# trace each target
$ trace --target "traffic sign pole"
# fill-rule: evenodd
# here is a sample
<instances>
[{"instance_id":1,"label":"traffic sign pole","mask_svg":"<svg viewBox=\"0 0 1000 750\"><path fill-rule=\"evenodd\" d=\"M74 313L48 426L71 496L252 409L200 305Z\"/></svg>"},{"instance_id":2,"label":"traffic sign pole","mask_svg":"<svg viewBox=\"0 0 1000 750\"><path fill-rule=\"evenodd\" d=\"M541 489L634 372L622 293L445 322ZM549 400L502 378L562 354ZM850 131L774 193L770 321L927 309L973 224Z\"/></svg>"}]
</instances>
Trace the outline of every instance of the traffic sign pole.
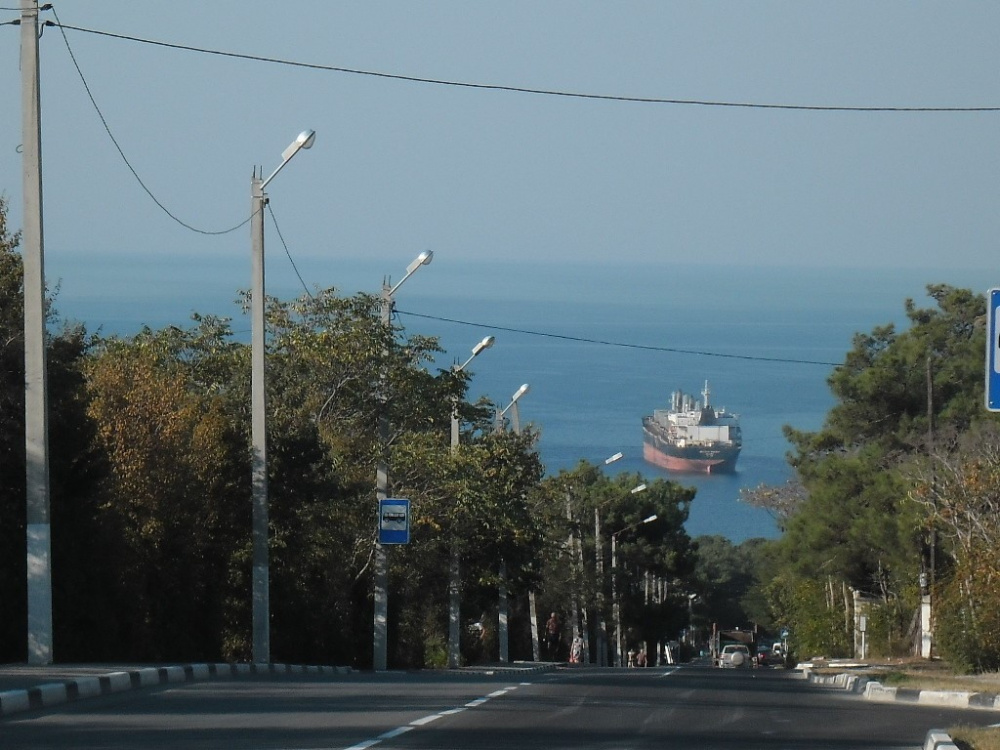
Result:
<instances>
[{"instance_id":1,"label":"traffic sign pole","mask_svg":"<svg viewBox=\"0 0 1000 750\"><path fill-rule=\"evenodd\" d=\"M986 347L985 398L985 403L987 410L995 412L1000 411L1000 332L998 324L998 317L1000 317L1000 288L991 288L987 294L988 308L987 314L988 320L988 327Z\"/></svg>"}]
</instances>

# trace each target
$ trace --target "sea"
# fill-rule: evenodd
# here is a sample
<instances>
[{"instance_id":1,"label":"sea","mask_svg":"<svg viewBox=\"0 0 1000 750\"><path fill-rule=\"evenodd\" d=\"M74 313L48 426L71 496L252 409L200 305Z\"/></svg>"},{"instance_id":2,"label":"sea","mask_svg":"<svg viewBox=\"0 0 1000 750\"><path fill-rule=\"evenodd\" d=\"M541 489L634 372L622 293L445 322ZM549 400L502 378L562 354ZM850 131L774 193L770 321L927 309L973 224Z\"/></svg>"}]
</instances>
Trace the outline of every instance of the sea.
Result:
<instances>
[{"instance_id":1,"label":"sea","mask_svg":"<svg viewBox=\"0 0 1000 750\"><path fill-rule=\"evenodd\" d=\"M985 271L946 269L863 269L732 266L723 268L661 264L451 261L440 254L410 277L394 294L396 322L409 332L438 337L443 351L429 367L446 368L467 360L475 343L490 334L496 342L466 367L472 375L469 398L484 396L505 407L523 383L530 387L516 407L521 425L531 424L540 434L538 449L549 476L585 460L597 464L620 451L625 457L604 469L612 474L638 474L637 482L663 478L697 490L686 526L689 536L722 535L737 544L751 538L776 538L781 532L774 516L743 501L740 490L792 481L783 426L809 431L819 430L835 401L826 381L851 347L853 336L890 323L906 329L905 300L912 297L919 307L934 307L925 285L946 283L983 292L992 285ZM249 322L234 302L238 289L249 287L249 266L202 259L188 263L146 261L117 276L98 260L84 267L47 260L47 276L59 278L59 314L104 334L130 335L144 326L185 325L192 312L231 316L237 337L249 340ZM646 463L642 457L641 417L669 405L671 392L678 389L697 395L708 381L713 405L741 415L744 445L734 475L675 474ZM268 294L288 300L316 288L336 287L341 293L376 292L387 278L385 259L344 260L335 265L301 262L293 269L279 257L268 261ZM400 279L409 257L394 261Z\"/></svg>"}]
</instances>

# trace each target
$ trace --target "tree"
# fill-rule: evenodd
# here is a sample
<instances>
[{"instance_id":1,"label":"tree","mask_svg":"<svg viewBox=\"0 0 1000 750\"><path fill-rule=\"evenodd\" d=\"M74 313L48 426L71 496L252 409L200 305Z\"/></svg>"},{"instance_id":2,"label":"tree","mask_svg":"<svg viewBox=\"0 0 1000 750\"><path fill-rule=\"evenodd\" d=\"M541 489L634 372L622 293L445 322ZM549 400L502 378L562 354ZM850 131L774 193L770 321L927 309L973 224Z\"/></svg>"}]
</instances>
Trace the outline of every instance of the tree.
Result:
<instances>
[{"instance_id":1,"label":"tree","mask_svg":"<svg viewBox=\"0 0 1000 750\"><path fill-rule=\"evenodd\" d=\"M981 419L984 297L944 285L930 285L927 292L938 308L918 309L911 299L905 302L910 328L899 334L892 325L877 327L869 334L857 334L842 366L837 368L828 381L837 400L820 432L806 433L786 427L785 433L795 448L791 461L808 495L784 522L785 534L773 549L784 570L769 588L775 616L784 622L798 621L798 629L817 634L828 626L806 621L822 612L831 613L841 596L825 596L831 606L821 607L826 589L850 588L877 596L897 615L890 628L899 641L917 601L917 574L927 563L930 524L925 512L911 501L913 482L911 466L933 450L933 441L964 432ZM831 621L845 631L850 619L830 613Z\"/></svg>"},{"instance_id":2,"label":"tree","mask_svg":"<svg viewBox=\"0 0 1000 750\"><path fill-rule=\"evenodd\" d=\"M221 387L212 388L205 378L219 364L206 361L228 356L228 326L217 321L200 321L201 326L186 332L172 327L160 332L144 331L130 341L113 339L103 343L88 364L89 414L96 426L97 440L111 468L103 490L102 523L121 558L133 561L129 566L118 566L114 589L117 597L116 640L127 657L159 660L215 657L223 653L225 605L233 600L233 591L227 587L229 569L241 555L249 537L242 442Z\"/></svg>"},{"instance_id":3,"label":"tree","mask_svg":"<svg viewBox=\"0 0 1000 750\"><path fill-rule=\"evenodd\" d=\"M52 534L53 641L56 657L64 661L80 657L89 636L97 635L101 598L98 593L88 599L89 576L95 573L94 567L83 568L78 561L101 559L100 535L93 521L94 487L103 466L90 449L91 426L86 418L81 365L91 343L83 327L59 320L50 293L47 297L46 353L48 374L49 474L49 504ZM0 195L0 413L5 417L0 424L0 563L0 598L4 603L4 617L0 619L0 659L23 662L26 653L27 633L25 514L26 510L24 397L25 391L23 302L23 262L17 251L21 235L7 229L7 200Z\"/></svg>"},{"instance_id":4,"label":"tree","mask_svg":"<svg viewBox=\"0 0 1000 750\"><path fill-rule=\"evenodd\" d=\"M950 566L939 579L933 593L938 600L935 634L939 648L953 664L961 668L978 671L995 670L1000 664L1000 574L1000 464L1000 426L991 422L978 424L917 469L917 481L911 495L924 511L938 532L942 550L950 555Z\"/></svg>"}]
</instances>

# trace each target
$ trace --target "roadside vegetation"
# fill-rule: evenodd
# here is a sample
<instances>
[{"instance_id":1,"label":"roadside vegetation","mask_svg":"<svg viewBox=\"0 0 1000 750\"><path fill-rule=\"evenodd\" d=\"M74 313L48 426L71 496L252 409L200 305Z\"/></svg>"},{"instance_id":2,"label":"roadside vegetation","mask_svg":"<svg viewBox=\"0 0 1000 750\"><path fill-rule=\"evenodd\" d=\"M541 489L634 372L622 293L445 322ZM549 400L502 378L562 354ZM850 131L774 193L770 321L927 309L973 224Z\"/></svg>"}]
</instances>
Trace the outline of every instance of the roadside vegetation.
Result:
<instances>
[{"instance_id":1,"label":"roadside vegetation","mask_svg":"<svg viewBox=\"0 0 1000 750\"><path fill-rule=\"evenodd\" d=\"M678 641L686 655L703 648L714 627L757 629L774 640L782 630L797 657L854 655L860 615L866 616L869 655L896 658L915 653L922 572L934 603L936 652L960 673L1000 669L1000 425L983 407L984 297L940 284L928 288L931 309L906 300L907 331L885 326L858 335L828 383L837 401L817 433L785 427L796 482L747 491L743 500L772 510L783 534L775 541L689 538L683 527L695 492L675 482L609 474L590 462L546 478L537 450L538 432L509 430L491 400L466 401L470 373L431 368L438 341L380 324L377 297L318 290L293 301L268 300L269 493L271 548L271 651L276 661L371 665L378 421L384 382L390 425L391 495L411 499L412 542L390 550L390 664L396 667L443 666L448 628L448 571L453 553L460 558L464 662L497 660L497 604L502 568L510 591L511 658L532 659L532 615L540 627L552 610L594 635L612 631L611 539L615 540L623 638L627 648ZM59 317L55 296L50 300L48 349L54 636L59 661L245 660L251 656L250 347L236 339L229 319L194 315L186 328L145 329L131 337L102 336ZM0 195L0 601L0 661L23 661L26 639L23 312L19 235L7 227L6 203ZM449 443L452 409L457 407L462 436L456 450ZM567 658L568 627L559 657Z\"/></svg>"},{"instance_id":2,"label":"roadside vegetation","mask_svg":"<svg viewBox=\"0 0 1000 750\"><path fill-rule=\"evenodd\" d=\"M532 659L531 611L602 619L610 630L610 534L629 529L616 540L624 636L632 643L675 631L686 623L685 594L676 583L691 572L694 546L683 529L693 492L673 483L626 475L610 479L589 463L544 480L535 430L512 431L489 400L466 401L470 374L447 367L431 371L438 341L381 324L376 296L343 297L331 288L290 301L268 299L268 389L271 653L276 662L372 665L373 559L377 529L375 486L381 392L388 394L391 496L411 499L411 543L390 549L389 665L396 667L444 666L448 628L448 570L453 553L461 560L464 662L497 661L498 588L502 578L510 593L510 657ZM53 297L49 312L50 465L55 659L63 661L249 660L251 653L250 350L234 336L230 320L195 315L187 328L145 329L132 337L101 336L60 318ZM23 283L18 234L7 228L5 202L0 195L0 404L0 601L0 661L24 661L26 650ZM454 407L461 423L461 443L453 450L449 434ZM595 512L604 524L603 534L594 529ZM640 496L629 493L639 483L648 485Z\"/></svg>"}]
</instances>

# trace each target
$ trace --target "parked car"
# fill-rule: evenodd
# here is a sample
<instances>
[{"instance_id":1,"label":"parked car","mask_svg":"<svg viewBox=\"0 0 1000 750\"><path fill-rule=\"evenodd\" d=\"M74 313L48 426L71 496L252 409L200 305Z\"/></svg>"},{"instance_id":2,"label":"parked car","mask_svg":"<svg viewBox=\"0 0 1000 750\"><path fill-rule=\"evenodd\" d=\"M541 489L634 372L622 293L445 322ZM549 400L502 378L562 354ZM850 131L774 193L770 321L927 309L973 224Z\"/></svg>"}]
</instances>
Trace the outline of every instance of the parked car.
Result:
<instances>
[{"instance_id":1,"label":"parked car","mask_svg":"<svg viewBox=\"0 0 1000 750\"><path fill-rule=\"evenodd\" d=\"M729 644L724 646L719 658L719 668L743 668L751 666L751 656L748 646L741 644Z\"/></svg>"}]
</instances>

